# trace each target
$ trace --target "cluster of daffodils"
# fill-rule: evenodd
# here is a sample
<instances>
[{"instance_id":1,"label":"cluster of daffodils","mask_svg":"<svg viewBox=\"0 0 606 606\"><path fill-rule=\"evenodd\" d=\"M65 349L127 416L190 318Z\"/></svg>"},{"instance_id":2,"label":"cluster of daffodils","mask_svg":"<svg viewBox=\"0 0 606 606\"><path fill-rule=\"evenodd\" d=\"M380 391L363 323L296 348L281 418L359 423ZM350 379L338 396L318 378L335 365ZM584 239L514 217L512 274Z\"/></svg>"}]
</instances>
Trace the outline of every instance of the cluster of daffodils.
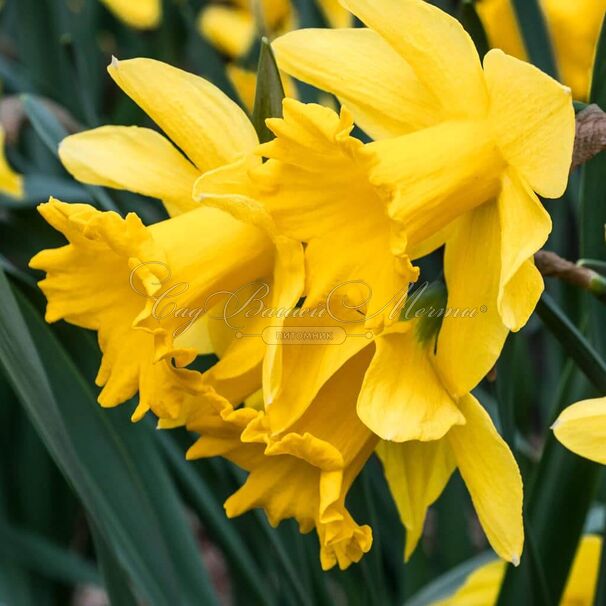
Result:
<instances>
[{"instance_id":1,"label":"cluster of daffodils","mask_svg":"<svg viewBox=\"0 0 606 606\"><path fill-rule=\"evenodd\" d=\"M134 421L151 411L162 428L185 426L200 436L187 453L188 459L222 456L249 472L245 484L224 503L229 517L262 507L272 524L295 517L302 532L317 531L322 566L346 568L371 549L372 529L355 521L345 506L348 490L369 458L377 452L407 532L405 554L408 559L421 537L426 513L457 468L462 475L488 540L500 558L518 564L523 549L522 482L515 459L473 391L494 366L508 333L526 325L544 287L532 257L547 239L552 224L538 197L559 198L566 188L574 140L574 114L570 90L523 61L493 49L481 62L473 43L457 21L423 0L343 0L343 5L368 27L351 29L292 31L274 41L280 69L339 98L341 111L285 98L282 117L266 120L275 138L262 146L246 114L210 82L149 58L113 62L108 73L165 133L138 127L106 126L68 137L59 148L66 169L81 182L126 190L162 200L170 218L148 227L133 213L127 217L53 199L39 208L44 218L68 239L67 245L35 255L30 265L47 273L40 285L48 300L47 321L63 320L97 331L103 357L97 378L100 405L114 407L138 395ZM416 261L443 248L445 285L422 297L406 294L424 283ZM196 369L195 358L212 352L217 361L204 373ZM374 140L366 144L351 134L356 124Z\"/></svg>"}]
</instances>

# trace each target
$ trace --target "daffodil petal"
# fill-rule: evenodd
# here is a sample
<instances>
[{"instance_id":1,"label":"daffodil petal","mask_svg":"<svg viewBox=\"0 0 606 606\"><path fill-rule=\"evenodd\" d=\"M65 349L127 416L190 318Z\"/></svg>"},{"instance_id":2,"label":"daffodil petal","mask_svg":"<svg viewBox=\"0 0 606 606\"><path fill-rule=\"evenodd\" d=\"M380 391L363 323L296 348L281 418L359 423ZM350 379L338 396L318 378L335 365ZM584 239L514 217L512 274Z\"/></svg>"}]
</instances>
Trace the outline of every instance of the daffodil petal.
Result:
<instances>
[{"instance_id":1,"label":"daffodil petal","mask_svg":"<svg viewBox=\"0 0 606 606\"><path fill-rule=\"evenodd\" d=\"M360 28L336 30L312 29L293 31L275 40L272 45L281 69L298 79L334 94L352 113L357 124L375 139L397 136L433 124L436 120L437 107L435 101L407 63L374 31Z\"/></svg>"},{"instance_id":2,"label":"daffodil petal","mask_svg":"<svg viewBox=\"0 0 606 606\"><path fill-rule=\"evenodd\" d=\"M284 330L291 328L306 328L329 331L341 329L347 336L342 344L314 344L288 343L269 346L264 369L264 384L267 413L274 431L280 431L292 424L305 413L320 390L343 365L362 350L373 345L359 325L341 325L329 316L317 317L287 318L283 323Z\"/></svg>"},{"instance_id":3,"label":"daffodil petal","mask_svg":"<svg viewBox=\"0 0 606 606\"><path fill-rule=\"evenodd\" d=\"M503 322L511 331L518 331L525 325L532 314L544 290L544 281L542 276L535 265L534 260L531 258L523 264L501 292L499 300L499 312Z\"/></svg>"},{"instance_id":4,"label":"daffodil petal","mask_svg":"<svg viewBox=\"0 0 606 606\"><path fill-rule=\"evenodd\" d=\"M493 548L500 557L517 565L522 553L524 538L522 515L523 488L521 476L516 462L507 445L496 430L489 416L480 404L472 395L468 394L459 399L459 406L467 421L466 425L453 427L447 435L459 470L470 493L476 512L488 539Z\"/></svg>"},{"instance_id":5,"label":"daffodil petal","mask_svg":"<svg viewBox=\"0 0 606 606\"><path fill-rule=\"evenodd\" d=\"M406 528L405 560L408 561L415 549L422 534L427 510L437 499L444 489L455 468L455 462L447 440L440 440L431 442L423 442L413 441L399 444L383 441L378 444L377 453L382 462L386 479L395 502L402 522Z\"/></svg>"},{"instance_id":6,"label":"daffodil petal","mask_svg":"<svg viewBox=\"0 0 606 606\"><path fill-rule=\"evenodd\" d=\"M501 193L498 200L498 206L501 231L501 266L498 305L503 322L510 330L517 331L525 325L533 311L543 290L543 281L533 262L532 257L546 242L552 227L552 223L549 215L537 197L512 169L503 178Z\"/></svg>"},{"instance_id":7,"label":"daffodil petal","mask_svg":"<svg viewBox=\"0 0 606 606\"><path fill-rule=\"evenodd\" d=\"M275 247L275 261L273 275L273 291L271 295L271 304L276 308L294 308L303 293L304 283L304 258L302 245L298 240L290 238L281 234L272 217L261 203L251 197L226 194L209 194L203 195L206 206L217 208L231 215L238 220L262 230L273 243Z\"/></svg>"},{"instance_id":8,"label":"daffodil petal","mask_svg":"<svg viewBox=\"0 0 606 606\"><path fill-rule=\"evenodd\" d=\"M191 161L203 172L230 162L242 154L249 152L259 143L252 124L241 108L210 82L164 63L151 59L139 58L125 61L114 60L108 69L111 76L122 89L156 122L173 142L184 151Z\"/></svg>"},{"instance_id":9,"label":"daffodil petal","mask_svg":"<svg viewBox=\"0 0 606 606\"><path fill-rule=\"evenodd\" d=\"M498 597L499 590L505 573L505 562L498 560L482 566L469 575L462 586L457 590L455 594L446 599L432 604L432 606L481 606L494 605Z\"/></svg>"},{"instance_id":10,"label":"daffodil petal","mask_svg":"<svg viewBox=\"0 0 606 606\"><path fill-rule=\"evenodd\" d=\"M496 49L489 52L484 59L484 69L490 100L490 120L500 148L506 159L528 183L533 190L546 198L559 198L567 187L575 136L575 118L570 89L563 86L530 64L505 54Z\"/></svg>"},{"instance_id":11,"label":"daffodil petal","mask_svg":"<svg viewBox=\"0 0 606 606\"><path fill-rule=\"evenodd\" d=\"M434 95L435 101L441 104L445 116L462 118L476 116L486 108L487 98L478 55L472 40L458 21L443 11L422 0L384 0L379 3L366 0L341 0L342 4L363 21L366 25L380 34L402 57L413 69L417 76Z\"/></svg>"},{"instance_id":12,"label":"daffodil petal","mask_svg":"<svg viewBox=\"0 0 606 606\"><path fill-rule=\"evenodd\" d=\"M446 246L444 271L448 290L447 308L437 342L436 364L440 374L452 395L461 396L474 389L495 364L500 354L508 332L501 318L497 305L500 271L500 224L496 201L478 208L459 219L454 232Z\"/></svg>"},{"instance_id":13,"label":"daffodil petal","mask_svg":"<svg viewBox=\"0 0 606 606\"><path fill-rule=\"evenodd\" d=\"M262 364L266 348L260 334L255 331L254 324L248 328L251 332L233 340L225 353L218 362L213 365L204 375L204 382L214 389L234 405L238 405L260 389L262 385Z\"/></svg>"},{"instance_id":14,"label":"daffodil petal","mask_svg":"<svg viewBox=\"0 0 606 606\"><path fill-rule=\"evenodd\" d=\"M135 1L129 0L101 0L116 16L132 27L143 29L149 29L157 27L160 21L162 15L161 0L139 0Z\"/></svg>"},{"instance_id":15,"label":"daffodil petal","mask_svg":"<svg viewBox=\"0 0 606 606\"><path fill-rule=\"evenodd\" d=\"M398 324L396 328L377 337L375 354L366 374L358 400L357 409L360 419L376 434L383 439L396 442L440 440L453 425L465 423L465 419L442 384L427 355L426 348L432 346L418 343L411 323Z\"/></svg>"},{"instance_id":16,"label":"daffodil petal","mask_svg":"<svg viewBox=\"0 0 606 606\"><path fill-rule=\"evenodd\" d=\"M566 448L583 457L606 465L606 398L598 398L579 402L566 408L560 415L552 427L556 437Z\"/></svg>"},{"instance_id":17,"label":"daffodil petal","mask_svg":"<svg viewBox=\"0 0 606 606\"><path fill-rule=\"evenodd\" d=\"M193 185L200 173L167 139L155 131L146 128L115 126L105 126L67 137L60 143L59 156L64 166L75 179L85 183L126 190L163 200L172 216L190 210L198 206L192 199Z\"/></svg>"}]
</instances>

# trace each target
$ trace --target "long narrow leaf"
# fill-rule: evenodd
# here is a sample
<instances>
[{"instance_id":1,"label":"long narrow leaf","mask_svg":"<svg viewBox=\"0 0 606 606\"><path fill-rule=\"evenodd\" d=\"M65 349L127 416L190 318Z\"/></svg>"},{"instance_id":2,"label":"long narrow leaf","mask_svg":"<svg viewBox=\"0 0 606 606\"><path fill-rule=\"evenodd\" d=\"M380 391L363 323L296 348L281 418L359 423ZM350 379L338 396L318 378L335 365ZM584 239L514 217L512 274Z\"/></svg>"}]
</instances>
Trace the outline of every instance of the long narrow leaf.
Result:
<instances>
[{"instance_id":1,"label":"long narrow leaf","mask_svg":"<svg viewBox=\"0 0 606 606\"><path fill-rule=\"evenodd\" d=\"M28 94L21 97L24 110L36 132L51 153L58 157L58 148L60 143L68 134L57 118L39 98ZM105 210L116 210L116 206L105 190L99 187L91 186L85 186L85 188L88 192L98 203L101 208ZM52 195L54 191L50 190L47 194Z\"/></svg>"},{"instance_id":2,"label":"long narrow leaf","mask_svg":"<svg viewBox=\"0 0 606 606\"><path fill-rule=\"evenodd\" d=\"M537 307L537 312L546 326L560 343L567 353L575 362L579 368L593 384L599 393L606 393L606 364L599 354L566 316L549 295L544 294Z\"/></svg>"},{"instance_id":3,"label":"long narrow leaf","mask_svg":"<svg viewBox=\"0 0 606 606\"><path fill-rule=\"evenodd\" d=\"M96 528L93 522L90 526L93 538L97 558L103 579L104 585L112 606L136 606L137 601L131 590L128 577L124 570L100 532Z\"/></svg>"},{"instance_id":4,"label":"long narrow leaf","mask_svg":"<svg viewBox=\"0 0 606 606\"><path fill-rule=\"evenodd\" d=\"M12 527L0 521L0 558L5 561L11 561L19 564L26 569L37 572L43 576L67 583L86 583L100 585L99 576L93 564L74 553L53 543L44 537L35 534L24 529Z\"/></svg>"},{"instance_id":5,"label":"long narrow leaf","mask_svg":"<svg viewBox=\"0 0 606 606\"><path fill-rule=\"evenodd\" d=\"M544 17L539 0L512 0L513 5L518 21L526 49L531 60L534 64L545 72L557 78L558 71L551 42Z\"/></svg>"},{"instance_id":6,"label":"long narrow leaf","mask_svg":"<svg viewBox=\"0 0 606 606\"><path fill-rule=\"evenodd\" d=\"M271 140L273 135L264 122L268 118L282 116L282 101L285 95L276 61L269 40L262 38L257 77L257 84L252 121L261 143Z\"/></svg>"},{"instance_id":7,"label":"long narrow leaf","mask_svg":"<svg viewBox=\"0 0 606 606\"><path fill-rule=\"evenodd\" d=\"M13 388L54 458L79 495L94 521L117 554L137 586L138 592L155 605L182 604L182 589L179 584L170 538L171 528L163 527L146 491L136 463L111 428L83 382L79 380L69 359L46 326L27 302L22 301L20 308L4 275L0 271L0 361ZM47 374L45 367L52 367L53 371Z\"/></svg>"},{"instance_id":8,"label":"long narrow leaf","mask_svg":"<svg viewBox=\"0 0 606 606\"><path fill-rule=\"evenodd\" d=\"M198 514L202 522L207 526L212 537L223 550L226 556L233 566L238 575L239 580L244 583L256 599L262 601L267 598L267 589L262 582L259 568L249 552L246 546L226 517L222 508L218 506L214 497L192 468L191 464L185 460L183 454L171 438L161 431L158 438L163 450L192 506Z\"/></svg>"}]
</instances>

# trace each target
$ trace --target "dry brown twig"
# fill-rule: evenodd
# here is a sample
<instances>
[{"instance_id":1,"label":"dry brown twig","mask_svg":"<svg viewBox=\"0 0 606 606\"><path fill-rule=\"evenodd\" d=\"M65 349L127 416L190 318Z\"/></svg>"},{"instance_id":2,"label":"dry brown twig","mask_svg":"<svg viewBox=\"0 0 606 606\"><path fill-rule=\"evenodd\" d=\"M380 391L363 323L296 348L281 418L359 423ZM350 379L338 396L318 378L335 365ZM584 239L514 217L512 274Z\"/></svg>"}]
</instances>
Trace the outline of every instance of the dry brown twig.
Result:
<instances>
[{"instance_id":1,"label":"dry brown twig","mask_svg":"<svg viewBox=\"0 0 606 606\"><path fill-rule=\"evenodd\" d=\"M572 170L585 163L601 152L606 149L606 114L598 105L592 104L587 107L577 114L576 121L576 133L572 165Z\"/></svg>"},{"instance_id":2,"label":"dry brown twig","mask_svg":"<svg viewBox=\"0 0 606 606\"><path fill-rule=\"evenodd\" d=\"M535 254L535 263L537 268L544 277L555 277L586 290L601 300L606 302L606 278L592 269L575 264L561 257L555 253L543 250Z\"/></svg>"}]
</instances>

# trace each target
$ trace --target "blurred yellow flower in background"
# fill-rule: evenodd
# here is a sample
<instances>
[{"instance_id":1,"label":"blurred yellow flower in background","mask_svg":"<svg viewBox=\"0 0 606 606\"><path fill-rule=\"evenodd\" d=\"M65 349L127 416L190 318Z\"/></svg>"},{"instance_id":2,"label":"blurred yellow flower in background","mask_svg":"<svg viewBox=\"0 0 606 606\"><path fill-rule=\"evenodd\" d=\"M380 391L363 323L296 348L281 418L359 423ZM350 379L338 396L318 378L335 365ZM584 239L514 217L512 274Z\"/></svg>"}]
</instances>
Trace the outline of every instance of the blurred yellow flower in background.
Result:
<instances>
[{"instance_id":1,"label":"blurred yellow flower in background","mask_svg":"<svg viewBox=\"0 0 606 606\"><path fill-rule=\"evenodd\" d=\"M240 58L248 52L257 38L261 35L266 35L271 38L294 28L295 20L294 12L289 0L234 0L230 3L211 3L202 9L198 18L198 26L201 34L209 40L218 50L232 59Z\"/></svg>"},{"instance_id":2,"label":"blurred yellow flower in background","mask_svg":"<svg viewBox=\"0 0 606 606\"><path fill-rule=\"evenodd\" d=\"M5 130L0 126L0 193L7 195L14 198L22 198L24 191L23 177L12 168L8 162L5 152Z\"/></svg>"},{"instance_id":3,"label":"blurred yellow flower in background","mask_svg":"<svg viewBox=\"0 0 606 606\"><path fill-rule=\"evenodd\" d=\"M161 0L101 0L117 17L129 26L139 29L152 29L159 25L162 15L162 11Z\"/></svg>"},{"instance_id":4,"label":"blurred yellow flower in background","mask_svg":"<svg viewBox=\"0 0 606 606\"><path fill-rule=\"evenodd\" d=\"M264 35L271 39L297 27L297 16L291 0L232 0L227 3L219 2L211 3L202 9L198 18L198 26L201 33L220 51L232 59L241 58L250 50L255 40ZM318 6L330 27L348 27L351 23L351 14L336 0L318 0Z\"/></svg>"},{"instance_id":5,"label":"blurred yellow flower in background","mask_svg":"<svg viewBox=\"0 0 606 606\"><path fill-rule=\"evenodd\" d=\"M215 48L228 57L227 73L241 100L249 111L253 109L256 85L256 72L240 64L247 62L247 56L262 35L272 39L298 27L298 18L291 0L233 0L229 3L211 3L202 9L198 17L198 30ZM336 0L317 0L318 7L330 27L346 27L351 25L351 14ZM295 85L290 78L283 78L286 97L296 97L297 93Z\"/></svg>"},{"instance_id":6,"label":"blurred yellow flower in background","mask_svg":"<svg viewBox=\"0 0 606 606\"><path fill-rule=\"evenodd\" d=\"M587 100L597 43L606 8L606 0L578 0L571 2L564 0L541 0L540 4L544 12L562 82L571 87L575 99ZM521 59L527 59L527 54L517 22L511 0L479 0L475 5L484 25L491 45Z\"/></svg>"},{"instance_id":7,"label":"blurred yellow flower in background","mask_svg":"<svg viewBox=\"0 0 606 606\"><path fill-rule=\"evenodd\" d=\"M597 584L602 544L601 536L588 535L582 538L560 602L560 606L593 606ZM450 598L434 603L433 606L495 606L499 591L505 572L505 563L496 561L479 568L469 576L462 587Z\"/></svg>"}]
</instances>

